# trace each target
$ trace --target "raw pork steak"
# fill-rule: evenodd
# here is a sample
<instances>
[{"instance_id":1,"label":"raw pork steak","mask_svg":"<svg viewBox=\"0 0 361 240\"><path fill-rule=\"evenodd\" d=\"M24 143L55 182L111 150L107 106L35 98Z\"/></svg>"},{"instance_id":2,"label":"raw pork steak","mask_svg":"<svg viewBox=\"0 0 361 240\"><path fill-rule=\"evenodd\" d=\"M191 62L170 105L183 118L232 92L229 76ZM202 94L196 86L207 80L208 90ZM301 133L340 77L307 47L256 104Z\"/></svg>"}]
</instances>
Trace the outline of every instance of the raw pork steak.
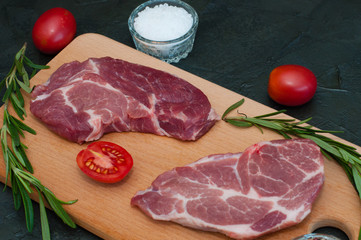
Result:
<instances>
[{"instance_id":1,"label":"raw pork steak","mask_svg":"<svg viewBox=\"0 0 361 240\"><path fill-rule=\"evenodd\" d=\"M185 226L203 230L220 232L232 238L241 239L252 239L264 234L278 230L301 222L311 212L311 206L321 189L324 178L323 158L318 147L313 141L305 139L279 140L258 143L246 149L244 153L210 155L183 167L177 167L158 176L149 188L144 191L140 191L131 199L131 204L137 206L153 219L174 221Z\"/></svg>"},{"instance_id":2,"label":"raw pork steak","mask_svg":"<svg viewBox=\"0 0 361 240\"><path fill-rule=\"evenodd\" d=\"M83 62L76 61L62 65L59 69L55 71L46 83L35 88L32 94L33 99L30 106L31 112L48 126L52 130L68 140L80 143L98 139L106 132L118 132L133 131L150 133L172 137L184 140L197 140L209 130L219 118L212 108L207 98L200 90L184 80L168 73L147 67L108 57L103 58L91 58Z\"/></svg>"}]
</instances>

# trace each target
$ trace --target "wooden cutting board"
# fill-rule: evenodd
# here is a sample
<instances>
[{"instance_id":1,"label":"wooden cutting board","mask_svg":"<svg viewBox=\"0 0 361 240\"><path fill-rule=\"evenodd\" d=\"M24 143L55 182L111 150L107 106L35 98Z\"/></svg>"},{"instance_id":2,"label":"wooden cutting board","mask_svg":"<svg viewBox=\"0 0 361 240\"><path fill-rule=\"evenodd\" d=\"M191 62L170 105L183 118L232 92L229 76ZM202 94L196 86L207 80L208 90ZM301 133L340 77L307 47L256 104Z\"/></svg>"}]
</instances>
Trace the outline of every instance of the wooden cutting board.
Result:
<instances>
[{"instance_id":1,"label":"wooden cutting board","mask_svg":"<svg viewBox=\"0 0 361 240\"><path fill-rule=\"evenodd\" d=\"M196 142L184 142L166 137L140 133L113 133L103 136L101 140L114 142L126 148L133 157L134 161L134 166L129 175L119 183L110 185L96 182L84 175L79 169L75 160L79 151L86 147L63 139L50 131L30 113L29 106L30 97L26 95L26 107L28 114L26 123L37 131L37 135L26 134L24 142L29 148L27 153L30 160L33 165L36 177L46 186L55 193L57 197L65 201L79 199L76 204L64 207L77 224L105 239L173 239L229 239L222 234L206 232L184 227L175 223L151 220L137 208L130 206L130 200L137 191L146 189L158 175L177 166L183 166L209 154L233 152L242 152L246 147L261 141L282 138L278 135L266 130L263 135L257 128L240 129L220 121L204 136ZM50 69L40 71L31 81L33 85L44 83L55 70L64 63L76 60L83 61L91 57L98 57L109 56L148 66L174 74L188 81L203 91L208 97L212 105L220 116L232 104L242 98L247 99L241 110L249 116L253 116L268 113L274 110L252 100L175 67L101 35L95 34L85 34L78 37L53 59L49 63ZM347 233L351 240L357 239L359 228L361 224L361 205L357 194L344 173L343 169L333 161L325 160L325 167L326 180L321 193L315 203L311 214L301 223L295 226L260 238L261 239L290 239L310 232L316 228L324 226L334 226L340 228ZM3 183L5 179L5 169L3 159L0 159L0 179ZM340 141L346 142L340 138L332 137ZM0 117L3 118L3 108ZM361 147L355 146L360 151Z\"/></svg>"}]
</instances>

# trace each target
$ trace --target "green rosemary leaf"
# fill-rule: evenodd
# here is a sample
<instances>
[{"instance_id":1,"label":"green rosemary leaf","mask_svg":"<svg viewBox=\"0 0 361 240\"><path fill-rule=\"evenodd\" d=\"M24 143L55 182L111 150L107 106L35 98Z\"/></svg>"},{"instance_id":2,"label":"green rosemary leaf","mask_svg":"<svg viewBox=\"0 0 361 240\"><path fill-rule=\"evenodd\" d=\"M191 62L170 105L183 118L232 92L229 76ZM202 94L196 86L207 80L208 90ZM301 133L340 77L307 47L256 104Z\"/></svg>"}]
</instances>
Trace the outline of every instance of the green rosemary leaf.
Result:
<instances>
[{"instance_id":1,"label":"green rosemary leaf","mask_svg":"<svg viewBox=\"0 0 361 240\"><path fill-rule=\"evenodd\" d=\"M25 137L23 131L18 124L11 115L8 116L9 124L10 125L16 129L18 133L19 134L23 137Z\"/></svg>"},{"instance_id":2,"label":"green rosemary leaf","mask_svg":"<svg viewBox=\"0 0 361 240\"><path fill-rule=\"evenodd\" d=\"M329 160L332 160L332 157L327 153L329 152L324 151L321 147L320 150L325 157Z\"/></svg>"},{"instance_id":3,"label":"green rosemary leaf","mask_svg":"<svg viewBox=\"0 0 361 240\"><path fill-rule=\"evenodd\" d=\"M3 89L6 83L7 83L6 79L7 80L6 76L5 78L1 80L0 85L0 89Z\"/></svg>"},{"instance_id":4,"label":"green rosemary leaf","mask_svg":"<svg viewBox=\"0 0 361 240\"><path fill-rule=\"evenodd\" d=\"M263 130L262 129L258 124L254 124L254 126L258 128L263 135Z\"/></svg>"},{"instance_id":5,"label":"green rosemary leaf","mask_svg":"<svg viewBox=\"0 0 361 240\"><path fill-rule=\"evenodd\" d=\"M343 133L343 131L338 131L334 130L336 131L330 130L324 130L312 129L313 132L322 133L333 133L331 134L336 133Z\"/></svg>"},{"instance_id":6,"label":"green rosemary leaf","mask_svg":"<svg viewBox=\"0 0 361 240\"><path fill-rule=\"evenodd\" d=\"M11 179L12 185L12 191L13 195L14 207L16 210L19 210L21 206L21 200L22 200L18 185L16 181L16 178L12 177Z\"/></svg>"},{"instance_id":7,"label":"green rosemary leaf","mask_svg":"<svg viewBox=\"0 0 361 240\"><path fill-rule=\"evenodd\" d=\"M358 158L361 158L361 155L358 151L357 153L357 149L356 149L351 146L347 147L348 146L344 146L343 148L347 150L349 153ZM339 146L340 147L342 147L342 146L343 145Z\"/></svg>"},{"instance_id":8,"label":"green rosemary leaf","mask_svg":"<svg viewBox=\"0 0 361 240\"><path fill-rule=\"evenodd\" d=\"M12 150L13 148L14 155L16 158L21 164L28 172L33 173L33 168L26 154L25 155L24 145L22 144L18 145L20 146L15 146L15 145L12 141ZM11 152L10 148L9 151L10 152Z\"/></svg>"},{"instance_id":9,"label":"green rosemary leaf","mask_svg":"<svg viewBox=\"0 0 361 240\"><path fill-rule=\"evenodd\" d=\"M11 82L10 83L7 89L4 94L3 98L2 99L3 102L5 103L7 99L9 99L10 96L13 91L13 87L14 83L13 81Z\"/></svg>"},{"instance_id":10,"label":"green rosemary leaf","mask_svg":"<svg viewBox=\"0 0 361 240\"><path fill-rule=\"evenodd\" d=\"M281 110L267 114L261 115L254 117L255 118L264 118L277 115L283 113L287 111L285 110ZM295 119L289 119L292 121Z\"/></svg>"},{"instance_id":11,"label":"green rosemary leaf","mask_svg":"<svg viewBox=\"0 0 361 240\"><path fill-rule=\"evenodd\" d=\"M18 98L15 93L11 93L10 98L14 107L16 106L22 113L21 116L23 115L26 116L26 112L24 108Z\"/></svg>"},{"instance_id":12,"label":"green rosemary leaf","mask_svg":"<svg viewBox=\"0 0 361 240\"><path fill-rule=\"evenodd\" d=\"M20 143L20 138L18 134L18 132L15 126L9 122L8 126L7 124L8 128L8 129L12 138L12 140L15 144L17 147Z\"/></svg>"},{"instance_id":13,"label":"green rosemary leaf","mask_svg":"<svg viewBox=\"0 0 361 240\"><path fill-rule=\"evenodd\" d=\"M1 137L1 144L3 156L6 168L6 174L5 183L5 187L6 187L10 173L10 160L8 155L8 151L7 140L6 138ZM3 132L5 132L6 134L7 129L5 124L1 130L1 136L3 136Z\"/></svg>"},{"instance_id":14,"label":"green rosemary leaf","mask_svg":"<svg viewBox=\"0 0 361 240\"><path fill-rule=\"evenodd\" d=\"M356 151L356 149L351 146L346 145L340 142L338 142L327 137L322 135L316 134L313 135L320 139L328 143L336 149L342 149L346 151L351 155L357 158L360 158L361 156L361 154ZM356 160L356 162L360 161L361 160Z\"/></svg>"},{"instance_id":15,"label":"green rosemary leaf","mask_svg":"<svg viewBox=\"0 0 361 240\"><path fill-rule=\"evenodd\" d=\"M264 118L264 120L277 122L280 123L285 123L283 124L289 123L295 121L294 119L284 119L270 118ZM256 118L255 116L254 118Z\"/></svg>"},{"instance_id":16,"label":"green rosemary leaf","mask_svg":"<svg viewBox=\"0 0 361 240\"><path fill-rule=\"evenodd\" d=\"M15 58L15 62L18 62L20 60L22 53L23 55L24 49L26 47L24 43L24 46L16 53Z\"/></svg>"},{"instance_id":17,"label":"green rosemary leaf","mask_svg":"<svg viewBox=\"0 0 361 240\"><path fill-rule=\"evenodd\" d=\"M335 157L332 159L329 160L335 160L344 170L346 174L346 175L351 183L355 188L356 190L356 187L355 182L353 177L352 168L348 164L343 161L344 160L337 157Z\"/></svg>"},{"instance_id":18,"label":"green rosemary leaf","mask_svg":"<svg viewBox=\"0 0 361 240\"><path fill-rule=\"evenodd\" d=\"M21 129L35 135L36 133L37 132L30 127L25 124L21 121L13 117L12 118L12 119L15 123L16 121L17 126Z\"/></svg>"},{"instance_id":19,"label":"green rosemary leaf","mask_svg":"<svg viewBox=\"0 0 361 240\"><path fill-rule=\"evenodd\" d=\"M22 77L23 81L25 87L26 86L28 87L30 85L30 81L28 80L30 80L28 74L25 70L24 66L22 67L23 69L23 73ZM21 82L20 80L19 82Z\"/></svg>"},{"instance_id":20,"label":"green rosemary leaf","mask_svg":"<svg viewBox=\"0 0 361 240\"><path fill-rule=\"evenodd\" d=\"M57 199L61 204L67 205L71 205L77 202L79 200L75 199L77 200L64 201Z\"/></svg>"},{"instance_id":21,"label":"green rosemary leaf","mask_svg":"<svg viewBox=\"0 0 361 240\"><path fill-rule=\"evenodd\" d=\"M296 122L295 125L291 126L292 127L296 128L303 129L311 131L314 131L313 127L309 125L307 126L299 126Z\"/></svg>"},{"instance_id":22,"label":"green rosemary leaf","mask_svg":"<svg viewBox=\"0 0 361 240\"><path fill-rule=\"evenodd\" d=\"M286 139L291 139L293 138L286 133L282 131L277 130L277 134L278 133L284 137Z\"/></svg>"},{"instance_id":23,"label":"green rosemary leaf","mask_svg":"<svg viewBox=\"0 0 361 240\"><path fill-rule=\"evenodd\" d=\"M10 121L9 119L9 115L10 115L5 105L4 113L3 126L3 127L7 126L8 122ZM6 137L6 133L5 131L5 135L1 135L2 138L5 138Z\"/></svg>"},{"instance_id":24,"label":"green rosemary leaf","mask_svg":"<svg viewBox=\"0 0 361 240\"><path fill-rule=\"evenodd\" d=\"M48 69L50 67L48 66L47 66L35 64L27 57L24 54L24 63L30 67L38 70L44 69Z\"/></svg>"},{"instance_id":25,"label":"green rosemary leaf","mask_svg":"<svg viewBox=\"0 0 361 240\"><path fill-rule=\"evenodd\" d=\"M21 64L20 59L15 58L15 59L14 63L15 61L16 70L21 76L22 74L22 62Z\"/></svg>"},{"instance_id":26,"label":"green rosemary leaf","mask_svg":"<svg viewBox=\"0 0 361 240\"><path fill-rule=\"evenodd\" d=\"M50 240L50 232L48 220L45 206L44 202L43 197L40 191L37 189L39 197L39 203L40 213L41 223L42 235L42 239L45 240L49 239Z\"/></svg>"},{"instance_id":27,"label":"green rosemary leaf","mask_svg":"<svg viewBox=\"0 0 361 240\"><path fill-rule=\"evenodd\" d=\"M361 157L361 154L356 151L356 148L353 147L340 142L335 141L331 140L330 140L334 146L338 146L336 147L342 148L349 152L358 157ZM320 135L320 138L323 139L327 138L328 139L327 137Z\"/></svg>"},{"instance_id":28,"label":"green rosemary leaf","mask_svg":"<svg viewBox=\"0 0 361 240\"><path fill-rule=\"evenodd\" d=\"M313 118L311 117L310 117L306 119L295 123L293 125L295 126L307 123L308 122ZM310 125L309 127L311 127Z\"/></svg>"},{"instance_id":29,"label":"green rosemary leaf","mask_svg":"<svg viewBox=\"0 0 361 240\"><path fill-rule=\"evenodd\" d=\"M361 159L360 158L353 155L349 153L348 152L349 156L349 157L353 163L354 165L356 163L361 165Z\"/></svg>"},{"instance_id":30,"label":"green rosemary leaf","mask_svg":"<svg viewBox=\"0 0 361 240\"><path fill-rule=\"evenodd\" d=\"M25 145L21 143L22 146L24 150L29 148Z\"/></svg>"},{"instance_id":31,"label":"green rosemary leaf","mask_svg":"<svg viewBox=\"0 0 361 240\"><path fill-rule=\"evenodd\" d=\"M29 160L25 152L24 146L26 147L25 145L21 143L20 145L16 147L17 150L20 154L22 158L25 163L25 168L28 172L32 173L34 172L33 169L32 165Z\"/></svg>"},{"instance_id":32,"label":"green rosemary leaf","mask_svg":"<svg viewBox=\"0 0 361 240\"><path fill-rule=\"evenodd\" d=\"M337 148L341 155L344 162L349 163L353 165L356 163L361 164L361 159L358 158L354 156L349 152L342 148Z\"/></svg>"},{"instance_id":33,"label":"green rosemary leaf","mask_svg":"<svg viewBox=\"0 0 361 240\"><path fill-rule=\"evenodd\" d=\"M27 73L24 67L23 60L23 59L22 57L18 63L20 64L15 67L17 67L17 71L21 77L24 77L25 73L27 76Z\"/></svg>"},{"instance_id":34,"label":"green rosemary leaf","mask_svg":"<svg viewBox=\"0 0 361 240\"><path fill-rule=\"evenodd\" d=\"M300 126L296 123L294 124L290 124L290 126L289 127L294 129L303 130L306 132L311 133L339 133L343 131L337 131L323 130L315 129L311 126Z\"/></svg>"},{"instance_id":35,"label":"green rosemary leaf","mask_svg":"<svg viewBox=\"0 0 361 240\"><path fill-rule=\"evenodd\" d=\"M13 177L17 177L18 183L22 183L20 184L22 185L18 184L19 186L19 190L22 187L24 189L29 193L32 193L33 192L30 186L29 182L27 182L18 174L14 172L15 176ZM19 170L21 169L16 169Z\"/></svg>"},{"instance_id":36,"label":"green rosemary leaf","mask_svg":"<svg viewBox=\"0 0 361 240\"><path fill-rule=\"evenodd\" d=\"M29 232L32 232L34 224L34 215L32 202L24 187L24 185L18 183L19 191L21 193L21 197L22 197L25 214L27 228ZM18 178L18 180L22 181L21 178Z\"/></svg>"},{"instance_id":37,"label":"green rosemary leaf","mask_svg":"<svg viewBox=\"0 0 361 240\"><path fill-rule=\"evenodd\" d=\"M360 173L361 169L358 169L357 166L353 165L352 167L352 171L355 184L357 190L360 198L361 198L361 177Z\"/></svg>"},{"instance_id":38,"label":"green rosemary leaf","mask_svg":"<svg viewBox=\"0 0 361 240\"><path fill-rule=\"evenodd\" d=\"M290 133L291 134L296 135L294 136L299 136L303 134L313 136L315 136L315 132L314 131L310 131L306 129L295 128L291 128L286 130L284 130Z\"/></svg>"},{"instance_id":39,"label":"green rosemary leaf","mask_svg":"<svg viewBox=\"0 0 361 240\"><path fill-rule=\"evenodd\" d=\"M12 170L14 171L14 167L15 169L16 170L22 168L21 162L20 164L19 161L18 161L10 148L6 148L7 153L6 153L8 157L9 161L8 162Z\"/></svg>"},{"instance_id":40,"label":"green rosemary leaf","mask_svg":"<svg viewBox=\"0 0 361 240\"><path fill-rule=\"evenodd\" d=\"M17 82L22 89L28 93L31 93L32 92L32 88L30 88L30 86L26 84L19 80L17 80Z\"/></svg>"},{"instance_id":41,"label":"green rosemary leaf","mask_svg":"<svg viewBox=\"0 0 361 240\"><path fill-rule=\"evenodd\" d=\"M70 205L77 202L79 200L64 201L61 200L56 197L48 188L44 187L44 191L46 191L57 201L62 204Z\"/></svg>"},{"instance_id":42,"label":"green rosemary leaf","mask_svg":"<svg viewBox=\"0 0 361 240\"><path fill-rule=\"evenodd\" d=\"M282 126L278 123L276 123L269 121L257 118L247 118L247 121L264 127L270 128L276 130L283 130Z\"/></svg>"},{"instance_id":43,"label":"green rosemary leaf","mask_svg":"<svg viewBox=\"0 0 361 240\"><path fill-rule=\"evenodd\" d=\"M225 119L225 121L235 126L240 127L251 127L253 124L252 123L240 120L232 119L227 119L229 118Z\"/></svg>"},{"instance_id":44,"label":"green rosemary leaf","mask_svg":"<svg viewBox=\"0 0 361 240\"><path fill-rule=\"evenodd\" d=\"M44 191L43 193L49 204L56 214L62 219L64 223L73 228L77 227L70 217L66 212L62 206L56 198L55 198L53 193L49 191Z\"/></svg>"},{"instance_id":45,"label":"green rosemary leaf","mask_svg":"<svg viewBox=\"0 0 361 240\"><path fill-rule=\"evenodd\" d=\"M45 188L44 187L39 180L30 173L20 169L18 169L17 168L16 173L19 178L19 179L26 180L28 184L30 184L41 190ZM32 191L31 189L30 191Z\"/></svg>"},{"instance_id":46,"label":"green rosemary leaf","mask_svg":"<svg viewBox=\"0 0 361 240\"><path fill-rule=\"evenodd\" d=\"M11 137L12 135L12 139L11 140L17 144L15 145L19 145L20 143L20 137L18 133L18 129L16 125L12 124L10 119L9 117L9 122L7 124L8 131L10 135Z\"/></svg>"},{"instance_id":47,"label":"green rosemary leaf","mask_svg":"<svg viewBox=\"0 0 361 240\"><path fill-rule=\"evenodd\" d=\"M8 131L6 115L6 109L4 112L4 122L2 127L0 131L1 140L5 143L6 147L7 145L7 138L6 138Z\"/></svg>"},{"instance_id":48,"label":"green rosemary leaf","mask_svg":"<svg viewBox=\"0 0 361 240\"><path fill-rule=\"evenodd\" d=\"M30 78L33 78L37 72L36 68L35 70L34 68L31 74Z\"/></svg>"},{"instance_id":49,"label":"green rosemary leaf","mask_svg":"<svg viewBox=\"0 0 361 240\"><path fill-rule=\"evenodd\" d=\"M23 167L26 167L26 163L21 154L18 150L18 148L15 144L13 140L12 142L12 146L13 152L18 161L22 164Z\"/></svg>"},{"instance_id":50,"label":"green rosemary leaf","mask_svg":"<svg viewBox=\"0 0 361 240\"><path fill-rule=\"evenodd\" d=\"M229 113L243 104L245 100L243 99L241 99L241 100L230 106L223 114L221 119L224 119L227 114L228 116L228 112Z\"/></svg>"},{"instance_id":51,"label":"green rosemary leaf","mask_svg":"<svg viewBox=\"0 0 361 240\"><path fill-rule=\"evenodd\" d=\"M13 108L16 113L19 117L20 119L24 120L24 114L23 110L19 109L16 104L13 104Z\"/></svg>"},{"instance_id":52,"label":"green rosemary leaf","mask_svg":"<svg viewBox=\"0 0 361 240\"><path fill-rule=\"evenodd\" d=\"M22 107L26 106L25 105L24 99L21 93L19 88L16 89L16 94Z\"/></svg>"}]
</instances>

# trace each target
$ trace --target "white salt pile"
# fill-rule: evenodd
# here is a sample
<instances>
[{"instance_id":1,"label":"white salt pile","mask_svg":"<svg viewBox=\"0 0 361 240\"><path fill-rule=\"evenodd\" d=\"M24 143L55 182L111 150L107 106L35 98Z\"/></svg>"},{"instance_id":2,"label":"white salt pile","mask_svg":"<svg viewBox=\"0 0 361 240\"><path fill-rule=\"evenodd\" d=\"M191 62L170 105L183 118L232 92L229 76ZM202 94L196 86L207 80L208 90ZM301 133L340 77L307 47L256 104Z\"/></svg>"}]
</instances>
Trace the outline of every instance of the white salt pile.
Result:
<instances>
[{"instance_id":1,"label":"white salt pile","mask_svg":"<svg viewBox=\"0 0 361 240\"><path fill-rule=\"evenodd\" d=\"M180 7L171 6L166 3L154 6L153 8L147 7L137 14L139 15L134 19L134 28L141 36L150 40L159 41L165 41L172 40L178 38L187 33L192 26L193 22L193 17L184 9Z\"/></svg>"}]
</instances>

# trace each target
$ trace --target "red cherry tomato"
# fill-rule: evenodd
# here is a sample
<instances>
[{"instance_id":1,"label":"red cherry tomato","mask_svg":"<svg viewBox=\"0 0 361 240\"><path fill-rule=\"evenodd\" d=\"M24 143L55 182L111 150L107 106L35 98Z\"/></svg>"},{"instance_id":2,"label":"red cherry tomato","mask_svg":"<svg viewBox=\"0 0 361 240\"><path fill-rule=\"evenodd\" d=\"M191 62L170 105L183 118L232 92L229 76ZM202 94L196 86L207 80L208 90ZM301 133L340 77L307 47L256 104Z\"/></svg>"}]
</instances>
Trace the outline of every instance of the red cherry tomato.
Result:
<instances>
[{"instance_id":1,"label":"red cherry tomato","mask_svg":"<svg viewBox=\"0 0 361 240\"><path fill-rule=\"evenodd\" d=\"M304 104L312 99L316 91L317 85L317 81L315 75L308 69L302 66L298 65L283 65L274 69L270 74L268 86L268 93L271 98L278 103L283 105L290 106L298 106Z\"/></svg>"},{"instance_id":2,"label":"red cherry tomato","mask_svg":"<svg viewBox=\"0 0 361 240\"><path fill-rule=\"evenodd\" d=\"M63 8L56 7L58 8L53 8L43 13L38 19L35 23L32 32L32 38L35 46L42 52L46 54L55 54L61 50L71 42L75 35L76 31L76 22L74 17L71 12Z\"/></svg>"},{"instance_id":3,"label":"red cherry tomato","mask_svg":"<svg viewBox=\"0 0 361 240\"><path fill-rule=\"evenodd\" d=\"M100 182L109 183L113 183L117 182L121 180L128 174L131 169L133 165L133 160L130 154L123 148L116 144L109 142L99 141L90 144L87 148L79 152L77 156L77 163L79 167L85 174L94 179Z\"/></svg>"}]
</instances>

